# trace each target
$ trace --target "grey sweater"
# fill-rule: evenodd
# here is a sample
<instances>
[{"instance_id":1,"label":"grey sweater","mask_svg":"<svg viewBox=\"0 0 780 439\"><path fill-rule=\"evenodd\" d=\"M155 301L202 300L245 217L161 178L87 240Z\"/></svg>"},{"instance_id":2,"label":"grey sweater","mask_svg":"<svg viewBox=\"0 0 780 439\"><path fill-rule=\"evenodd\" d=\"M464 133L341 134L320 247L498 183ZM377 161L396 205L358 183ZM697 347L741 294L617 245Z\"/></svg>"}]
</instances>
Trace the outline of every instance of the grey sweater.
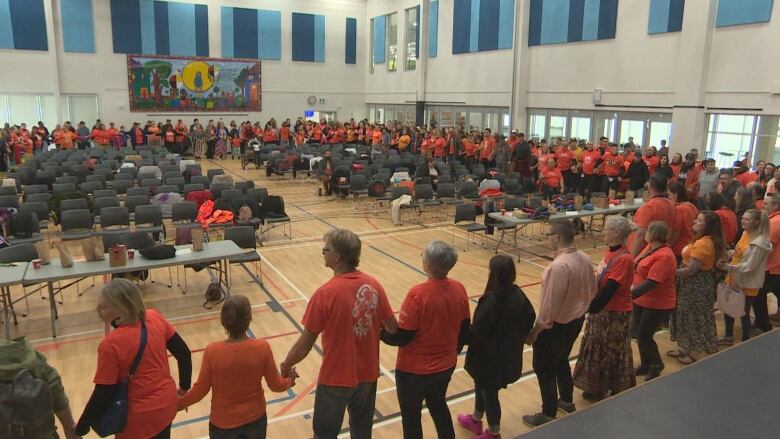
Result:
<instances>
[{"instance_id":1,"label":"grey sweater","mask_svg":"<svg viewBox=\"0 0 780 439\"><path fill-rule=\"evenodd\" d=\"M772 251L772 245L768 238L764 236L758 236L750 242L749 248L738 264L727 264L727 270L734 274L735 286L743 288L762 288L764 281L768 254Z\"/></svg>"}]
</instances>

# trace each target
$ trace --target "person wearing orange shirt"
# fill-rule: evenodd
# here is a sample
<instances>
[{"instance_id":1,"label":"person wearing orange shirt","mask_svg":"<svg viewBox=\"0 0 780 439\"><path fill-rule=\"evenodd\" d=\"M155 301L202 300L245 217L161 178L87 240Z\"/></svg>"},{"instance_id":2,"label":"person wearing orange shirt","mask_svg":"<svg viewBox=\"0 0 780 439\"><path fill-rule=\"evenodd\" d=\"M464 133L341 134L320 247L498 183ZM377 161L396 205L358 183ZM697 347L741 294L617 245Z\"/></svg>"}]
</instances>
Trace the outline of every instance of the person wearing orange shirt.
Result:
<instances>
[{"instance_id":1,"label":"person wearing orange shirt","mask_svg":"<svg viewBox=\"0 0 780 439\"><path fill-rule=\"evenodd\" d=\"M624 157L618 153L618 147L616 144L612 144L609 151L603 156L602 168L601 169L603 176L601 186L602 192L608 193L610 189L617 191L619 184L619 178L623 169Z\"/></svg>"},{"instance_id":2,"label":"person wearing orange shirt","mask_svg":"<svg viewBox=\"0 0 780 439\"><path fill-rule=\"evenodd\" d=\"M564 180L564 187L570 187L572 178L572 163L576 161L576 151L573 149L576 147L576 143L563 144L560 144L556 152L557 168L560 170Z\"/></svg>"},{"instance_id":3,"label":"person wearing orange shirt","mask_svg":"<svg viewBox=\"0 0 780 439\"><path fill-rule=\"evenodd\" d=\"M333 277L314 292L302 317L303 332L281 364L281 377L293 377L292 368L306 357L321 333L323 355L318 377L313 412L313 428L315 437L334 438L340 433L345 410L349 407L349 423L352 437L370 437L372 432L379 365L379 349L380 327L390 334L397 333L398 326L384 290L376 279L358 270L362 245L359 237L349 230L341 229L331 229L324 235L322 253L325 265L333 271Z\"/></svg>"},{"instance_id":4,"label":"person wearing orange shirt","mask_svg":"<svg viewBox=\"0 0 780 439\"><path fill-rule=\"evenodd\" d=\"M295 141L296 147L300 147L302 145L307 142L306 141L305 134L303 126L301 126L296 133L295 137Z\"/></svg>"},{"instance_id":5,"label":"person wearing orange shirt","mask_svg":"<svg viewBox=\"0 0 780 439\"><path fill-rule=\"evenodd\" d=\"M475 143L473 139L467 136L462 140L463 146L463 150L461 154L464 158L465 166L466 164L467 169L471 169L471 168L475 162Z\"/></svg>"},{"instance_id":6,"label":"person wearing orange shirt","mask_svg":"<svg viewBox=\"0 0 780 439\"><path fill-rule=\"evenodd\" d=\"M399 151L405 151L408 147L409 143L411 142L411 138L409 134L407 129L404 129L403 133L399 138L398 143L398 147Z\"/></svg>"},{"instance_id":7,"label":"person wearing orange shirt","mask_svg":"<svg viewBox=\"0 0 780 439\"><path fill-rule=\"evenodd\" d=\"M639 229L633 234L628 246L633 256L637 255L646 247L645 234L650 223L657 221L663 221L669 230L677 225L676 210L674 203L668 198L667 185L667 180L661 176L655 175L649 179L649 191L651 199L644 203L637 211L633 218L634 223ZM668 243L670 236L663 241Z\"/></svg>"},{"instance_id":8,"label":"person wearing orange shirt","mask_svg":"<svg viewBox=\"0 0 780 439\"><path fill-rule=\"evenodd\" d=\"M510 150L510 156L513 156L514 154L515 149L518 144L521 143L521 138L517 135L520 133L516 130L512 130L509 137L506 141L506 142L509 146Z\"/></svg>"},{"instance_id":9,"label":"person wearing orange shirt","mask_svg":"<svg viewBox=\"0 0 780 439\"><path fill-rule=\"evenodd\" d=\"M408 438L422 438L421 411L424 400L440 438L455 438L455 432L446 399L446 391L470 327L470 314L468 297L465 287L458 281L448 278L448 274L455 265L458 257L456 248L442 241L432 241L426 246L422 256L422 266L429 280L411 288L401 306L398 329L395 334L382 333L382 340L390 345L399 346L395 374L398 398L402 419L403 437Z\"/></svg>"},{"instance_id":10,"label":"person wearing orange shirt","mask_svg":"<svg viewBox=\"0 0 780 439\"><path fill-rule=\"evenodd\" d=\"M556 165L554 158L549 158L547 164L544 170L540 172L539 184L542 192L545 198L549 199L554 195L563 193L564 189L564 180L561 172Z\"/></svg>"},{"instance_id":11,"label":"person wearing orange shirt","mask_svg":"<svg viewBox=\"0 0 780 439\"><path fill-rule=\"evenodd\" d=\"M109 142L112 146L118 149L121 145L120 146L121 141L121 137L120 130L116 128L114 123L110 121L109 126L107 131Z\"/></svg>"},{"instance_id":12,"label":"person wearing orange shirt","mask_svg":"<svg viewBox=\"0 0 780 439\"><path fill-rule=\"evenodd\" d=\"M288 121L284 121L279 131L279 141L280 146L285 146L285 147L290 145L290 137L291 133L290 124Z\"/></svg>"},{"instance_id":13,"label":"person wearing orange shirt","mask_svg":"<svg viewBox=\"0 0 780 439\"><path fill-rule=\"evenodd\" d=\"M440 129L433 140L433 154L434 158L440 159L443 161L446 156L446 152L447 142L445 133L443 129Z\"/></svg>"},{"instance_id":14,"label":"person wearing orange shirt","mask_svg":"<svg viewBox=\"0 0 780 439\"><path fill-rule=\"evenodd\" d=\"M66 123L64 128L61 131L59 136L60 140L60 147L65 150L73 149L76 140L78 136L71 128L69 124Z\"/></svg>"},{"instance_id":15,"label":"person wearing orange shirt","mask_svg":"<svg viewBox=\"0 0 780 439\"><path fill-rule=\"evenodd\" d=\"M107 149L109 142L109 136L108 132L102 123L92 130L91 139L102 149Z\"/></svg>"},{"instance_id":16,"label":"person wearing orange shirt","mask_svg":"<svg viewBox=\"0 0 780 439\"><path fill-rule=\"evenodd\" d=\"M688 193L683 183L679 182L673 182L668 185L668 195L670 200L675 204L676 220L676 225L672 227L671 236L669 242L679 264L682 260L682 249L690 243L692 239L692 227L698 213L697 207L688 201Z\"/></svg>"},{"instance_id":17,"label":"person wearing orange shirt","mask_svg":"<svg viewBox=\"0 0 780 439\"><path fill-rule=\"evenodd\" d=\"M350 144L355 144L358 140L357 130L355 129L353 125L347 123L346 128L346 142Z\"/></svg>"},{"instance_id":18,"label":"person wearing orange shirt","mask_svg":"<svg viewBox=\"0 0 780 439\"><path fill-rule=\"evenodd\" d=\"M648 167L649 173L651 175L653 175L656 169L659 164L659 157L655 153L655 148L651 146L647 148L646 152L642 159Z\"/></svg>"},{"instance_id":19,"label":"person wearing orange shirt","mask_svg":"<svg viewBox=\"0 0 780 439\"><path fill-rule=\"evenodd\" d=\"M753 310L755 315L754 326L758 329L764 332L772 331L773 327L768 312L767 295L770 291L776 295L780 294L780 194L775 193L764 197L764 210L769 218L769 239L772 245L772 249L767 259L766 274L763 286L760 290L753 304Z\"/></svg>"},{"instance_id":20,"label":"person wearing orange shirt","mask_svg":"<svg viewBox=\"0 0 780 439\"><path fill-rule=\"evenodd\" d=\"M581 176L579 192L584 196L589 196L590 193L598 191L599 186L598 183L597 167L602 162L602 155L598 150L594 149L594 145L592 142L588 142L585 149L581 154Z\"/></svg>"},{"instance_id":21,"label":"person wearing orange shirt","mask_svg":"<svg viewBox=\"0 0 780 439\"><path fill-rule=\"evenodd\" d=\"M481 143L480 156L480 160L485 167L488 168L495 167L495 156L494 152L496 144L496 142L491 130L489 128L485 128L482 142Z\"/></svg>"},{"instance_id":22,"label":"person wearing orange shirt","mask_svg":"<svg viewBox=\"0 0 780 439\"><path fill-rule=\"evenodd\" d=\"M738 228L737 225L737 218L735 212L724 206L725 200L721 193L712 192L707 194L702 198L703 204L706 210L710 210L717 214L720 220L720 227L727 246L731 244L736 240Z\"/></svg>"},{"instance_id":23,"label":"person wearing orange shirt","mask_svg":"<svg viewBox=\"0 0 780 439\"><path fill-rule=\"evenodd\" d=\"M682 155L679 153L675 153L672 157L672 159L669 165L672 169L672 181L677 181L680 171L682 164Z\"/></svg>"},{"instance_id":24,"label":"person wearing orange shirt","mask_svg":"<svg viewBox=\"0 0 780 439\"><path fill-rule=\"evenodd\" d=\"M188 130L182 119L179 119L175 127L174 128L175 134L176 148L178 153L182 154L186 151L185 146L186 137Z\"/></svg>"},{"instance_id":25,"label":"person wearing orange shirt","mask_svg":"<svg viewBox=\"0 0 780 439\"><path fill-rule=\"evenodd\" d=\"M371 142L372 146L375 146L381 144L383 135L381 130L380 127L376 126L371 133Z\"/></svg>"},{"instance_id":26,"label":"person wearing orange shirt","mask_svg":"<svg viewBox=\"0 0 780 439\"><path fill-rule=\"evenodd\" d=\"M212 394L209 419L209 436L213 438L226 437L265 437L267 428L266 401L261 381L263 378L271 391L282 392L293 386L297 375L292 367L290 371L291 377L282 378L279 374L270 345L266 340L250 338L247 334L252 317L252 310L248 299L241 295L232 295L223 302L220 317L220 321L228 336L227 340L211 343L205 348L198 379L189 392L178 399L178 409L182 410L204 398L211 389Z\"/></svg>"}]
</instances>

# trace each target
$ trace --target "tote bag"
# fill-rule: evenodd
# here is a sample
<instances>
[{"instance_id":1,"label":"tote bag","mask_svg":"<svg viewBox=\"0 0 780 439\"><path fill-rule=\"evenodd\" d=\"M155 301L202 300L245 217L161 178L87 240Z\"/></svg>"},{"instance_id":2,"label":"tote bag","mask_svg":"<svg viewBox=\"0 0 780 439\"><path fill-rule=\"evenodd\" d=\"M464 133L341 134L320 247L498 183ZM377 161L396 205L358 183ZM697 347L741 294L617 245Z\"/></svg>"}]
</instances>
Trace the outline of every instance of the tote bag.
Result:
<instances>
[{"instance_id":1,"label":"tote bag","mask_svg":"<svg viewBox=\"0 0 780 439\"><path fill-rule=\"evenodd\" d=\"M719 283L717 287L717 294L716 307L727 315L735 319L743 317L745 313L745 295L741 292L724 283Z\"/></svg>"}]
</instances>

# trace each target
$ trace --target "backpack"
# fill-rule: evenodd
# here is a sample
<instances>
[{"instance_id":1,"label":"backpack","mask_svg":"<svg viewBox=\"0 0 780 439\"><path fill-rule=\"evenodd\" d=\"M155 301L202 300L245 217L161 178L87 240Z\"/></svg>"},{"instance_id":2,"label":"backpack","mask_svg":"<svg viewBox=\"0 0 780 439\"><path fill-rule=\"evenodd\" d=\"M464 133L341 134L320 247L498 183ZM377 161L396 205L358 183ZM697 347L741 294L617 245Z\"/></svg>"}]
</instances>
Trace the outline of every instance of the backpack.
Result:
<instances>
[{"instance_id":1,"label":"backpack","mask_svg":"<svg viewBox=\"0 0 780 439\"><path fill-rule=\"evenodd\" d=\"M240 207L238 214L238 220L241 221L249 221L252 217L252 211L250 207L246 205Z\"/></svg>"},{"instance_id":2,"label":"backpack","mask_svg":"<svg viewBox=\"0 0 780 439\"><path fill-rule=\"evenodd\" d=\"M212 309L216 305L223 301L224 297L222 289L220 284L216 282L211 282L207 288L205 294L205 298L207 300L203 303L203 307L207 309Z\"/></svg>"},{"instance_id":3,"label":"backpack","mask_svg":"<svg viewBox=\"0 0 780 439\"><path fill-rule=\"evenodd\" d=\"M0 382L0 429L3 433L2 437L10 439L24 439L46 437L56 430L53 413L53 399L47 381L36 377L29 369L22 369L16 373L12 381Z\"/></svg>"}]
</instances>

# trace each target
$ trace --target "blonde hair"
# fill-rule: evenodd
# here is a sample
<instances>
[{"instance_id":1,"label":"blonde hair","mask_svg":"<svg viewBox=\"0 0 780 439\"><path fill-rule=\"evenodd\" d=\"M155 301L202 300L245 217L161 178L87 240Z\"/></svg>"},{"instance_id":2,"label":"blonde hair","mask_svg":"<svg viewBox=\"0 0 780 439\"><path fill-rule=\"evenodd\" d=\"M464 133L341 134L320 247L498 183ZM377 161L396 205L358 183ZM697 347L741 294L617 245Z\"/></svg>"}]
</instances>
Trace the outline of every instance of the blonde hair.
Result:
<instances>
[{"instance_id":1,"label":"blonde hair","mask_svg":"<svg viewBox=\"0 0 780 439\"><path fill-rule=\"evenodd\" d=\"M358 266L360 261L361 247L361 242L358 236L350 230L334 228L328 231L324 236L325 242L331 247L331 251L336 252L344 263L354 268Z\"/></svg>"},{"instance_id":2,"label":"blonde hair","mask_svg":"<svg viewBox=\"0 0 780 439\"><path fill-rule=\"evenodd\" d=\"M649 242L656 242L667 243L669 231L667 224L663 221L655 221L650 223L647 230L647 234L649 235Z\"/></svg>"},{"instance_id":3,"label":"blonde hair","mask_svg":"<svg viewBox=\"0 0 780 439\"><path fill-rule=\"evenodd\" d=\"M145 319L145 307L140 291L132 281L122 278L117 278L108 283L102 288L101 293L102 297L118 312L120 324L132 324L139 320Z\"/></svg>"},{"instance_id":4,"label":"blonde hair","mask_svg":"<svg viewBox=\"0 0 780 439\"><path fill-rule=\"evenodd\" d=\"M749 209L743 214L750 214L753 219L758 221L759 223L756 229L751 235L751 237L758 236L769 237L769 222L768 215L763 210L755 209Z\"/></svg>"}]
</instances>

